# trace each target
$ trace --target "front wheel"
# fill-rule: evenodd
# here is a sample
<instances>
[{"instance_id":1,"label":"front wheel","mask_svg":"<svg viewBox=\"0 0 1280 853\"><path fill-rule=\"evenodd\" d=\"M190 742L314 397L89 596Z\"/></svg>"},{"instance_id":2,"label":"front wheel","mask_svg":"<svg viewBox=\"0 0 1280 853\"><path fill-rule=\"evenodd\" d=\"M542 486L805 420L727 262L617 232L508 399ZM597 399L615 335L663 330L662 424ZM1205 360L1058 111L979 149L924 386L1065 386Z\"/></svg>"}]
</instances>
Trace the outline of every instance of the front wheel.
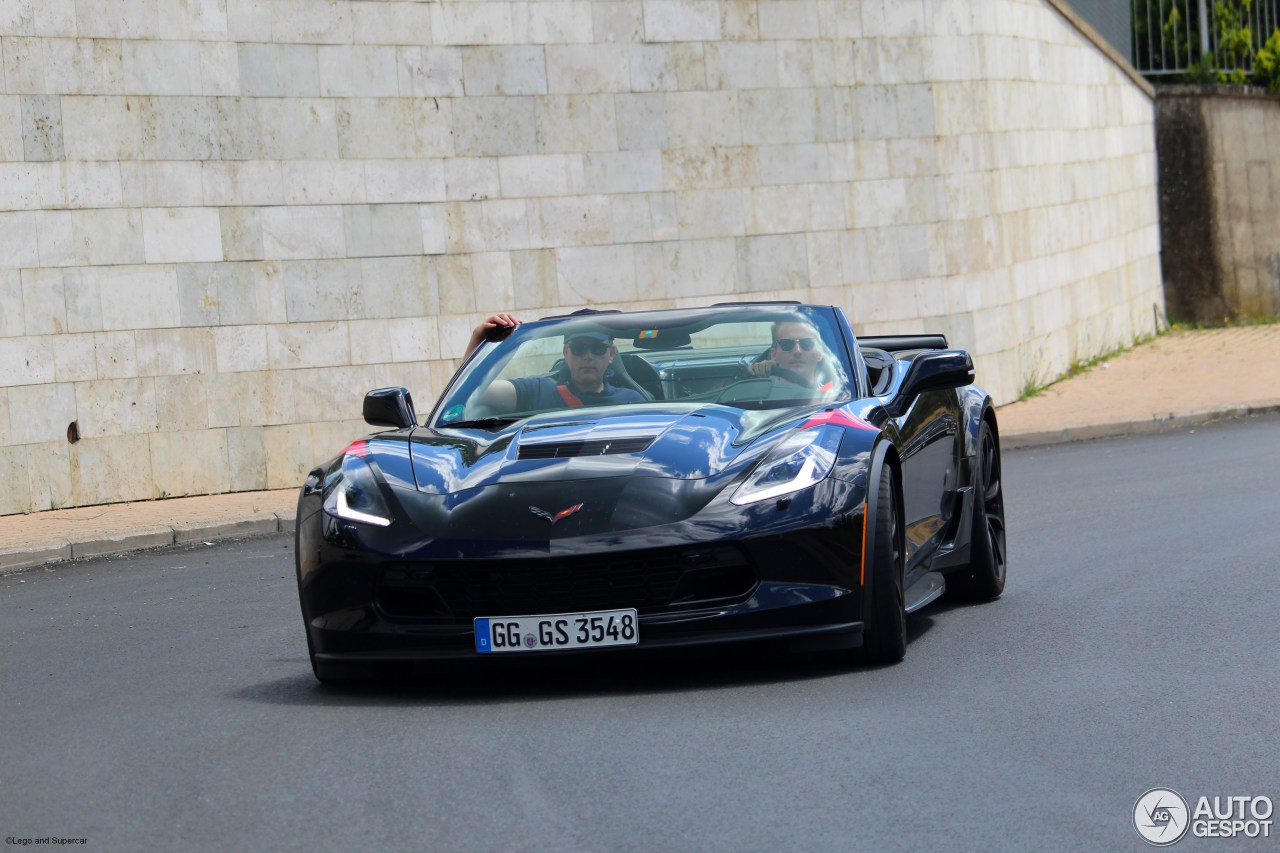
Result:
<instances>
[{"instance_id":1,"label":"front wheel","mask_svg":"<svg viewBox=\"0 0 1280 853\"><path fill-rule=\"evenodd\" d=\"M947 577L947 590L956 598L974 601L992 600L999 597L1004 590L1007 568L1007 560L1001 458L998 444L990 424L985 419L981 426L974 475L972 521L969 566Z\"/></svg>"},{"instance_id":2,"label":"front wheel","mask_svg":"<svg viewBox=\"0 0 1280 853\"><path fill-rule=\"evenodd\" d=\"M887 461L882 465L875 495L875 515L870 552L866 554L870 584L870 603L861 657L868 663L895 663L904 659L906 648L906 618L904 584L904 532L900 524L893 472Z\"/></svg>"}]
</instances>

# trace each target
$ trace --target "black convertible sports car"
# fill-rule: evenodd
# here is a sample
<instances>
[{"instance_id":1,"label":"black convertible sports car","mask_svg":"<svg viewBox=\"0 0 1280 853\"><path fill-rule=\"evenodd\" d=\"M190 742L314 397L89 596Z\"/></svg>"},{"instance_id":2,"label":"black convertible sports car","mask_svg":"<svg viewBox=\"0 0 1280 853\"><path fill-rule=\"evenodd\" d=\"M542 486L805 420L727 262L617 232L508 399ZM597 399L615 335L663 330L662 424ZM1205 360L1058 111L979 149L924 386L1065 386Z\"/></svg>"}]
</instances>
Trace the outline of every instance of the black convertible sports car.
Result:
<instances>
[{"instance_id":1,"label":"black convertible sports car","mask_svg":"<svg viewBox=\"0 0 1280 853\"><path fill-rule=\"evenodd\" d=\"M366 421L392 429L362 438L309 474L298 501L296 555L300 599L313 670L322 681L368 674L382 664L519 654L608 653L775 638L801 650L847 650L865 661L894 662L906 653L906 614L947 593L969 599L998 598L1005 584L1005 535L998 429L990 398L973 383L972 358L937 335L856 338L841 309L785 303L746 303L640 313L584 312L524 324L471 353L421 426L406 388L372 390L363 401Z\"/></svg>"}]
</instances>

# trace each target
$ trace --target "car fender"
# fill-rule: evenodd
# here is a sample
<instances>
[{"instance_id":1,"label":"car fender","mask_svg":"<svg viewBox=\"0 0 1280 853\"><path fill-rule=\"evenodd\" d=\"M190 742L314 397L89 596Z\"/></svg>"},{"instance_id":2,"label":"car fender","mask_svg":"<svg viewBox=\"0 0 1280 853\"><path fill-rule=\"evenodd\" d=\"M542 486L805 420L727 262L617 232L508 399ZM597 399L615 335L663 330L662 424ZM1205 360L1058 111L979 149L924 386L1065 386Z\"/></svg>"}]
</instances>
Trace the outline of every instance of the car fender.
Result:
<instances>
[{"instance_id":1,"label":"car fender","mask_svg":"<svg viewBox=\"0 0 1280 853\"><path fill-rule=\"evenodd\" d=\"M890 465L894 481L897 510L901 519L903 509L901 487L901 475L898 466L897 450L883 432L872 448L867 484L865 492L864 515L865 531L862 544L862 565L860 573L862 580L862 614L864 621L871 608L872 580L871 562L875 552L875 533L878 508L871 498L872 494L878 491L878 482L885 465Z\"/></svg>"},{"instance_id":2,"label":"car fender","mask_svg":"<svg viewBox=\"0 0 1280 853\"><path fill-rule=\"evenodd\" d=\"M974 384L958 390L960 409L964 421L962 455L967 459L971 459L976 455L981 424L983 419L989 416L998 438L998 429L995 429L995 419L991 397Z\"/></svg>"}]
</instances>

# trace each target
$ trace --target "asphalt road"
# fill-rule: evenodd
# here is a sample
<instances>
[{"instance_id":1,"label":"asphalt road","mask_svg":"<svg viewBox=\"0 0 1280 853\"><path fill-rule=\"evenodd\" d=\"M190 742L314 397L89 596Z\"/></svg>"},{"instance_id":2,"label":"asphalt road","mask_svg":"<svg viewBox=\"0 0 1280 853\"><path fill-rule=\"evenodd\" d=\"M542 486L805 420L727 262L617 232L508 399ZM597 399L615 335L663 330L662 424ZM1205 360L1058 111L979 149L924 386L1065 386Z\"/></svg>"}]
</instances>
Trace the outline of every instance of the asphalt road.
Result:
<instances>
[{"instance_id":1,"label":"asphalt road","mask_svg":"<svg viewBox=\"0 0 1280 853\"><path fill-rule=\"evenodd\" d=\"M493 672L452 671L413 686L342 690L319 687L309 672L292 576L291 542L280 537L82 562L0 578L0 837L89 839L83 849L533 850L1146 849L1130 821L1138 795L1159 785L1197 796L1280 796L1277 687L1280 418L1271 417L1168 435L1009 452L1005 457L1011 567L1007 594L991 605L936 607L912 617L908 659L898 667L858 668L780 657L703 655L638 667L625 662L558 665L526 658ZM1184 839L1178 849L1276 849L1279 828L1268 841Z\"/></svg>"}]
</instances>

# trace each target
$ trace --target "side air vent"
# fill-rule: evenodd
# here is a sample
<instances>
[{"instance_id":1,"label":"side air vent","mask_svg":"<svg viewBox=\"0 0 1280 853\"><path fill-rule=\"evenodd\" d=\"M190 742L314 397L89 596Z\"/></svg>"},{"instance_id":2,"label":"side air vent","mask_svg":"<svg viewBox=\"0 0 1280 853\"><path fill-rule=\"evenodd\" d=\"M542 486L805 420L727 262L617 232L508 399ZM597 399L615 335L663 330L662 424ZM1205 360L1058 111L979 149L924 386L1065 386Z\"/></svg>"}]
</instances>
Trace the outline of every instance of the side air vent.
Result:
<instances>
[{"instance_id":1,"label":"side air vent","mask_svg":"<svg viewBox=\"0 0 1280 853\"><path fill-rule=\"evenodd\" d=\"M523 460L565 458L614 454L626 454L642 452L653 442L655 436L642 436L598 440L545 443L523 443L519 446L518 459Z\"/></svg>"}]
</instances>

